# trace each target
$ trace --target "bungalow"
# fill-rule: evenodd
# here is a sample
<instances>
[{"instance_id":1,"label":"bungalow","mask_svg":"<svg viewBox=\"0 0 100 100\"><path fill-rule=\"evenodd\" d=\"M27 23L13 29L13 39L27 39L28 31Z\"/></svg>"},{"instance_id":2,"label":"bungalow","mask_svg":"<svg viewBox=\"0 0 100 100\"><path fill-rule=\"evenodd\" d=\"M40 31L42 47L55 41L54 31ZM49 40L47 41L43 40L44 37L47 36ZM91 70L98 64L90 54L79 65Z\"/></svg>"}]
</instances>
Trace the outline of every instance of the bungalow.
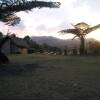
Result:
<instances>
[{"instance_id":1,"label":"bungalow","mask_svg":"<svg viewBox=\"0 0 100 100\"><path fill-rule=\"evenodd\" d=\"M28 53L29 45L28 44L24 39L16 37L12 37L10 38L6 41L2 47L2 52L6 54L14 54L18 53L23 54L27 54Z\"/></svg>"}]
</instances>

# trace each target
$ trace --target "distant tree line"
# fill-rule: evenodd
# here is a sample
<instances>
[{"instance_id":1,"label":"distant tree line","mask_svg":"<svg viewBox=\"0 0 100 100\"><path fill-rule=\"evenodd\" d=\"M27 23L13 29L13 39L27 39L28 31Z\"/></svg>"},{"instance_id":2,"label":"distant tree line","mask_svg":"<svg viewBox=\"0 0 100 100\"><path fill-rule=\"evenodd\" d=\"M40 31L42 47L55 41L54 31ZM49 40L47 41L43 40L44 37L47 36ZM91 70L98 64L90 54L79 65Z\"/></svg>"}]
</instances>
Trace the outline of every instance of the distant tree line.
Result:
<instances>
[{"instance_id":1,"label":"distant tree line","mask_svg":"<svg viewBox=\"0 0 100 100\"><path fill-rule=\"evenodd\" d=\"M51 46L45 43L40 45L41 44L36 43L35 41L30 38L32 37L26 36L25 35L24 39L28 44L30 46L29 53L45 53L46 52L51 53L49 52L54 53L56 53L60 54L61 50L62 49L55 46Z\"/></svg>"},{"instance_id":2,"label":"distant tree line","mask_svg":"<svg viewBox=\"0 0 100 100\"><path fill-rule=\"evenodd\" d=\"M26 36L25 35L24 40L28 41L27 42L30 46L29 53L43 53L54 54L58 54L62 55L60 54L65 55L79 55L80 49L81 48L75 47L74 47L71 49L67 47L65 47L61 48L63 47L51 46L45 43L41 44L41 45L36 42L35 41L30 38L32 37ZM100 54L100 41L94 40L95 41L90 41L87 43L86 44L87 46L85 50L85 54L88 55L96 55Z\"/></svg>"},{"instance_id":3,"label":"distant tree line","mask_svg":"<svg viewBox=\"0 0 100 100\"><path fill-rule=\"evenodd\" d=\"M92 41L88 43L88 47L87 50L89 51L88 54L92 55L90 54L95 55L100 55L100 41L96 40L93 42Z\"/></svg>"}]
</instances>

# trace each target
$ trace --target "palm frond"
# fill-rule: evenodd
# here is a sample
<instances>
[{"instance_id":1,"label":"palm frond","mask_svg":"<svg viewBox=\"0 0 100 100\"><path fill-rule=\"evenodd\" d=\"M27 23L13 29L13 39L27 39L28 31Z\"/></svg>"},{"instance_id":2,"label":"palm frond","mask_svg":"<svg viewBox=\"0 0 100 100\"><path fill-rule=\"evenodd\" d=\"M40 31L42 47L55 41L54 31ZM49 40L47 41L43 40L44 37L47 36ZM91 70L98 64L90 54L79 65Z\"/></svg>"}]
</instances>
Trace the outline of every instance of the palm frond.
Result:
<instances>
[{"instance_id":1,"label":"palm frond","mask_svg":"<svg viewBox=\"0 0 100 100\"><path fill-rule=\"evenodd\" d=\"M81 22L75 25L76 28L84 30L89 28L91 26L89 25L88 24L84 22Z\"/></svg>"},{"instance_id":2,"label":"palm frond","mask_svg":"<svg viewBox=\"0 0 100 100\"><path fill-rule=\"evenodd\" d=\"M63 29L65 30L58 31L58 33L65 33L66 34L67 33L67 29Z\"/></svg>"},{"instance_id":3,"label":"palm frond","mask_svg":"<svg viewBox=\"0 0 100 100\"><path fill-rule=\"evenodd\" d=\"M97 25L96 25L92 27L85 30L84 33L88 34L89 33L100 28L100 24L99 24Z\"/></svg>"},{"instance_id":4,"label":"palm frond","mask_svg":"<svg viewBox=\"0 0 100 100\"><path fill-rule=\"evenodd\" d=\"M59 31L59 33L66 34L66 33L70 33L76 35L80 34L79 33L79 30L77 29L67 29Z\"/></svg>"}]
</instances>

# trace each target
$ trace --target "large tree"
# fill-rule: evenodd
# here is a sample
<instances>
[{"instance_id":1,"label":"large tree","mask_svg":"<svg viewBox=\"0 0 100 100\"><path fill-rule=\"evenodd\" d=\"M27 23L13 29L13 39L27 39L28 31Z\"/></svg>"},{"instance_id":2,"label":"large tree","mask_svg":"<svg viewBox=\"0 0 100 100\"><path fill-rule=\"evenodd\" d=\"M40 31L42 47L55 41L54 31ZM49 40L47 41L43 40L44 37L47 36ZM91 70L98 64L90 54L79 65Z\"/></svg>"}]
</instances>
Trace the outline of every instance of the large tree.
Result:
<instances>
[{"instance_id":1,"label":"large tree","mask_svg":"<svg viewBox=\"0 0 100 100\"><path fill-rule=\"evenodd\" d=\"M92 27L89 27L91 26L86 23L82 22L80 23L79 23L75 25L72 26L75 28L69 29L65 29L58 32L60 32L65 34L68 33L74 34L75 36L73 39L76 37L78 37L79 38L81 43L80 44L80 55L84 55L85 53L85 39L86 35L95 30L99 28L100 28L100 24L96 25Z\"/></svg>"},{"instance_id":2,"label":"large tree","mask_svg":"<svg viewBox=\"0 0 100 100\"><path fill-rule=\"evenodd\" d=\"M53 2L39 1L33 0L35 1L29 0L31 1L23 0L0 0L0 21L6 22L6 23L10 25L14 25L20 22L20 18L18 16L17 17L15 13L21 11L25 11L30 10L34 8L39 8L46 7L53 8L57 8L61 5L60 4L59 2Z\"/></svg>"}]
</instances>

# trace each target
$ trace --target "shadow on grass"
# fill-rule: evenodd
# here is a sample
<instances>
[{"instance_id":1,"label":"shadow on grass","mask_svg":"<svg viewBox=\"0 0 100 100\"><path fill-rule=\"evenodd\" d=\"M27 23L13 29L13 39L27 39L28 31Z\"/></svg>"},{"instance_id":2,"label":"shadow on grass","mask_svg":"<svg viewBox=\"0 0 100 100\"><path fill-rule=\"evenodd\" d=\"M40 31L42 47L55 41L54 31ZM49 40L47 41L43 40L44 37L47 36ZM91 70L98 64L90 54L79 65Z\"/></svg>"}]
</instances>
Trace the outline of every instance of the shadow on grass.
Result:
<instances>
[{"instance_id":1,"label":"shadow on grass","mask_svg":"<svg viewBox=\"0 0 100 100\"><path fill-rule=\"evenodd\" d=\"M38 68L43 67L41 66L40 65L36 63L31 63L33 64L11 64L5 65L7 64L3 65L0 65L0 77L5 76L7 76L12 75L10 76L18 75L22 74L22 73L34 71Z\"/></svg>"}]
</instances>

